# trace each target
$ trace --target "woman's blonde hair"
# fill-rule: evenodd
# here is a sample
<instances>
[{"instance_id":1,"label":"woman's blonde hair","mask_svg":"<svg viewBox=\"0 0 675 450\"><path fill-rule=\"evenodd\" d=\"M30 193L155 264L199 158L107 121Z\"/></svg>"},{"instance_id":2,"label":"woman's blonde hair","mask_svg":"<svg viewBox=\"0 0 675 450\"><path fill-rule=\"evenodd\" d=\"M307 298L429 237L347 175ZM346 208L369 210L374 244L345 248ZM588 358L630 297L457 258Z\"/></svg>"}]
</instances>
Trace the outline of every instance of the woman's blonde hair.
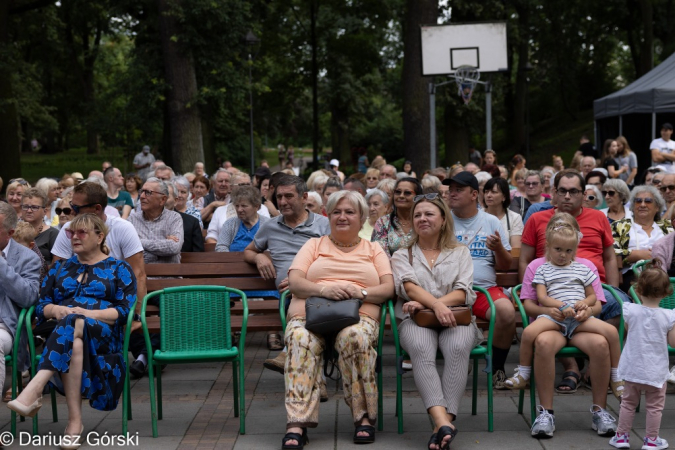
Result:
<instances>
[{"instance_id":1,"label":"woman's blonde hair","mask_svg":"<svg viewBox=\"0 0 675 450\"><path fill-rule=\"evenodd\" d=\"M84 229L92 231L103 236L100 246L100 249L104 254L109 255L110 251L106 244L106 237L108 232L108 228L102 219L94 214L82 214L77 216L70 222L69 227L70 230Z\"/></svg>"},{"instance_id":2,"label":"woman's blonde hair","mask_svg":"<svg viewBox=\"0 0 675 450\"><path fill-rule=\"evenodd\" d=\"M575 250L574 255L576 255L576 251L579 242L582 237L579 226L575 218L567 213L561 212L553 215L548 224L546 230L546 256L547 260L550 260L549 251L552 247L554 240L560 242L561 240L568 244L574 245Z\"/></svg>"},{"instance_id":3,"label":"woman's blonde hair","mask_svg":"<svg viewBox=\"0 0 675 450\"><path fill-rule=\"evenodd\" d=\"M332 193L326 202L326 210L329 217L342 199L346 199L360 214L360 225L363 226L368 216L368 206L363 196L359 193L355 191L342 190Z\"/></svg>"},{"instance_id":4,"label":"woman's blonde hair","mask_svg":"<svg viewBox=\"0 0 675 450\"><path fill-rule=\"evenodd\" d=\"M426 202L435 205L440 211L442 216L445 220L440 230L438 244L439 249L454 249L459 245L454 232L454 223L450 211L440 195L437 194L432 200L425 197L414 203L413 207L410 214L410 219L413 224L411 231L411 237L409 248L416 244L419 242L419 236L414 228L414 219L415 209L421 204Z\"/></svg>"}]
</instances>

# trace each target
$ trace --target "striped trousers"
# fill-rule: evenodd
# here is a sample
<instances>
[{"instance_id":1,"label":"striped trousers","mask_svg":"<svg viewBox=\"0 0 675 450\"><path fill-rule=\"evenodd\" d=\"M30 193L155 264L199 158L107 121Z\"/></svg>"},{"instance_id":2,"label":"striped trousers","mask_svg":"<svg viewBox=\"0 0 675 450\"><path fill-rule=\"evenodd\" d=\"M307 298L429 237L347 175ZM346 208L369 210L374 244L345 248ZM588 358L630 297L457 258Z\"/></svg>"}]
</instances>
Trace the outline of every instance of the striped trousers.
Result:
<instances>
[{"instance_id":1,"label":"striped trousers","mask_svg":"<svg viewBox=\"0 0 675 450\"><path fill-rule=\"evenodd\" d=\"M443 406L449 414L456 416L460 400L465 390L468 371L470 352L482 339L482 335L474 323L468 326L458 326L454 328L445 328L440 331L428 328L420 327L410 318L405 318L399 326L399 332L401 344L411 358L415 383L425 406L427 410L434 406ZM439 348L444 358L444 365L442 379L438 372L436 364L436 355Z\"/></svg>"}]
</instances>

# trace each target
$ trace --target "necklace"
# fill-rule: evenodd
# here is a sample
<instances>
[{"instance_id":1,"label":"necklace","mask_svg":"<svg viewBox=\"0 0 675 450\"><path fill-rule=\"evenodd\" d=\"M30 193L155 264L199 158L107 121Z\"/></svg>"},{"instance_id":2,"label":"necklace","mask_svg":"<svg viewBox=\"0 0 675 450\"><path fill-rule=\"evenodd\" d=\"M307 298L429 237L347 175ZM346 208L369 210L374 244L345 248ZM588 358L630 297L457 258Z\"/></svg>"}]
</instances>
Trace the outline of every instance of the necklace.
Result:
<instances>
[{"instance_id":1,"label":"necklace","mask_svg":"<svg viewBox=\"0 0 675 450\"><path fill-rule=\"evenodd\" d=\"M355 242L348 244L344 244L340 243L334 239L331 235L328 235L328 236L332 243L338 247L346 248L353 247L357 246L361 241L361 237Z\"/></svg>"},{"instance_id":2,"label":"necklace","mask_svg":"<svg viewBox=\"0 0 675 450\"><path fill-rule=\"evenodd\" d=\"M432 251L432 250L434 251L439 250L439 247L429 248L424 248L420 246L419 245L418 243L419 248L424 251Z\"/></svg>"},{"instance_id":3,"label":"necklace","mask_svg":"<svg viewBox=\"0 0 675 450\"><path fill-rule=\"evenodd\" d=\"M430 261L430 265L433 266L438 257L439 256L440 256L440 249L439 247L429 248L424 248L420 246L419 247L419 243L418 246L423 252L430 251L439 252L439 253L429 260ZM426 258L426 253L425 256Z\"/></svg>"}]
</instances>

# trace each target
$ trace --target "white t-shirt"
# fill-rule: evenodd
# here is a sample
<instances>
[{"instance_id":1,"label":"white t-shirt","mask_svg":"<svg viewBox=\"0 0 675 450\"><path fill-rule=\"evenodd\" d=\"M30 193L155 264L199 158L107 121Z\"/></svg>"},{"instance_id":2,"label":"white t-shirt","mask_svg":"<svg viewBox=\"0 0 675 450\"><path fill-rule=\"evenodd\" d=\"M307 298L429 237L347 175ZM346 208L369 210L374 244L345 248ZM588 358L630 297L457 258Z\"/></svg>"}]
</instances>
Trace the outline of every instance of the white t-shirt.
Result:
<instances>
[{"instance_id":1,"label":"white t-shirt","mask_svg":"<svg viewBox=\"0 0 675 450\"><path fill-rule=\"evenodd\" d=\"M237 214L233 203L229 203L228 205L218 207L213 214L211 221L209 224L208 231L205 239L211 238L217 241L221 227L229 219L237 216ZM261 204L257 214L265 217L270 218L270 214L268 208L264 205Z\"/></svg>"},{"instance_id":2,"label":"white t-shirt","mask_svg":"<svg viewBox=\"0 0 675 450\"><path fill-rule=\"evenodd\" d=\"M669 374L669 358L667 338L668 331L672 329L675 323L675 311L658 308L649 308L642 305L624 302L623 307L623 317L628 329L626 343L622 352L618 368L618 375L621 379L635 383L639 383L661 388L668 378Z\"/></svg>"},{"instance_id":3,"label":"white t-shirt","mask_svg":"<svg viewBox=\"0 0 675 450\"><path fill-rule=\"evenodd\" d=\"M474 216L467 219L460 219L453 212L454 228L457 239L461 244L468 246L472 258L474 269L474 285L485 289L496 286L495 256L493 251L487 249L487 236L494 235L497 230L501 237L502 244L509 252L511 249L508 233L502 227L500 221L496 217L481 210Z\"/></svg>"},{"instance_id":4,"label":"white t-shirt","mask_svg":"<svg viewBox=\"0 0 675 450\"><path fill-rule=\"evenodd\" d=\"M532 284L537 285L541 284L545 286L547 291L547 295L570 306L574 306L577 301L583 301L586 297L585 288L592 285L597 277L586 265L573 261L567 266L555 266L551 262L547 262L537 268Z\"/></svg>"},{"instance_id":5,"label":"white t-shirt","mask_svg":"<svg viewBox=\"0 0 675 450\"><path fill-rule=\"evenodd\" d=\"M116 217L106 217L106 224L109 229L108 235L106 237L106 244L110 250L110 256L119 260L124 260L140 252L143 253L143 247L136 231L132 224L126 220ZM65 259L71 258L73 254L70 239L67 238L65 231L69 226L71 222L67 222L62 228L59 233L51 251L52 255Z\"/></svg>"},{"instance_id":6,"label":"white t-shirt","mask_svg":"<svg viewBox=\"0 0 675 450\"><path fill-rule=\"evenodd\" d=\"M509 235L509 238L513 236L522 236L524 230L524 226L523 221L521 215L516 212L507 209L505 214L500 220L503 229L506 230Z\"/></svg>"},{"instance_id":7,"label":"white t-shirt","mask_svg":"<svg viewBox=\"0 0 675 450\"><path fill-rule=\"evenodd\" d=\"M675 149L675 141L671 140L667 141L663 140L663 138L659 138L652 141L649 148L652 149L658 149L662 153L672 153ZM658 164L652 161L652 166L656 166L669 173L675 173L675 164L671 161L665 161Z\"/></svg>"}]
</instances>

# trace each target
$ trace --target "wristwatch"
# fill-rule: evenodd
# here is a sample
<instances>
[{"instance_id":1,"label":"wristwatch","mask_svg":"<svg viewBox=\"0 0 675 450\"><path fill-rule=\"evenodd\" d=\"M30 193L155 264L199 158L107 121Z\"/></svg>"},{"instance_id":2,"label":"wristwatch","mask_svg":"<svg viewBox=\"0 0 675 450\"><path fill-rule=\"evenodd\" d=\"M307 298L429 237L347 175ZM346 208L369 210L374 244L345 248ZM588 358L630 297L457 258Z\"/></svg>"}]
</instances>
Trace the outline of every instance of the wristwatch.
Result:
<instances>
[{"instance_id":1,"label":"wristwatch","mask_svg":"<svg viewBox=\"0 0 675 450\"><path fill-rule=\"evenodd\" d=\"M363 299L361 299L365 302L366 299L368 294L366 289L361 289L361 292L363 296Z\"/></svg>"}]
</instances>

